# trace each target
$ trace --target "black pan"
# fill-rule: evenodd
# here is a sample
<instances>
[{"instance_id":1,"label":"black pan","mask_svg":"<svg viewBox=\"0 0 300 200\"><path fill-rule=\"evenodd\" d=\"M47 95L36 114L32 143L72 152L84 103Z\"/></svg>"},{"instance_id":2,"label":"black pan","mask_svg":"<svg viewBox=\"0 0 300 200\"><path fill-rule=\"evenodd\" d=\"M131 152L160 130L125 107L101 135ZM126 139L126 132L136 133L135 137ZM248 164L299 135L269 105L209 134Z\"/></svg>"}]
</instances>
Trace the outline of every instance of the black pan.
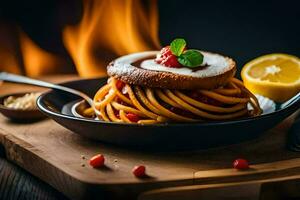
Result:
<instances>
[{"instance_id":1,"label":"black pan","mask_svg":"<svg viewBox=\"0 0 300 200\"><path fill-rule=\"evenodd\" d=\"M71 113L71 107L80 100L78 97L55 90L52 90L41 95L37 101L38 108L45 114L66 128L82 136L95 140L116 145L150 150L167 149L203 149L232 144L254 139L263 134L266 130L270 129L297 110L300 106L300 100L299 98L282 110L279 103L276 106L276 111L256 117L252 117L244 119L239 119L230 121L197 123L180 123L147 125L131 124L108 122L84 118L76 117ZM64 83L62 85L82 91L92 97L99 88L106 83L107 78L96 79L80 80Z\"/></svg>"}]
</instances>

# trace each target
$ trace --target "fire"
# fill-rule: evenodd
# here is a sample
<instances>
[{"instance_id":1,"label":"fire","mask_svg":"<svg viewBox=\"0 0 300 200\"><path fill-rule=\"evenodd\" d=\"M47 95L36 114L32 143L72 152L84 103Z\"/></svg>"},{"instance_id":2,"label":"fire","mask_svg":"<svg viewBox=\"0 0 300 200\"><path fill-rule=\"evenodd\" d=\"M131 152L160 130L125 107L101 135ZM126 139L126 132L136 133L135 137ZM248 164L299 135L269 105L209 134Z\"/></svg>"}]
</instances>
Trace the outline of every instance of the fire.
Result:
<instances>
[{"instance_id":1,"label":"fire","mask_svg":"<svg viewBox=\"0 0 300 200\"><path fill-rule=\"evenodd\" d=\"M14 32L14 29L10 26L1 23L0 26L0 53L0 71L6 71L12 73L21 74L23 70L19 67L20 65L20 60L18 59L18 55L17 50L13 41L16 40Z\"/></svg>"},{"instance_id":2,"label":"fire","mask_svg":"<svg viewBox=\"0 0 300 200\"><path fill-rule=\"evenodd\" d=\"M0 33L1 37L0 38L1 47L0 45L0 71L6 71L11 73L20 74L25 74L29 76L37 76L62 72L61 68L66 67L66 63L64 59L52 53L46 51L41 48L30 39L21 29L17 28L8 28L2 24L0 27L4 29Z\"/></svg>"},{"instance_id":3,"label":"fire","mask_svg":"<svg viewBox=\"0 0 300 200\"><path fill-rule=\"evenodd\" d=\"M80 23L74 26L66 26L62 32L62 36L63 42L72 59L77 71L81 77L89 77L102 76L106 74L106 67L109 62L119 56L134 52L157 49L161 48L158 36L158 19L157 0L83 0L83 14ZM7 28L6 25L0 24L0 61L0 71L4 71L32 76L37 76L56 73L71 72L69 58L58 55L43 49L31 39L19 28L13 24L9 26L14 28Z\"/></svg>"},{"instance_id":4,"label":"fire","mask_svg":"<svg viewBox=\"0 0 300 200\"><path fill-rule=\"evenodd\" d=\"M20 37L20 47L23 58L23 63L25 68L26 74L30 75L31 76L37 76L47 74L51 74L59 72L61 67L64 67L65 62L64 59L58 56L46 51L42 49L31 40L25 33L21 32Z\"/></svg>"},{"instance_id":5,"label":"fire","mask_svg":"<svg viewBox=\"0 0 300 200\"><path fill-rule=\"evenodd\" d=\"M16 53L15 55L13 46L8 43L5 44L5 43L0 42L2 46L0 49L0 61L1 59L0 67L0 71L4 71L4 70L8 72L13 73L20 74L21 72L21 68L20 70L18 61Z\"/></svg>"},{"instance_id":6,"label":"fire","mask_svg":"<svg viewBox=\"0 0 300 200\"><path fill-rule=\"evenodd\" d=\"M76 66L79 75L86 77L104 76L106 72L106 66L110 61L118 56L138 51L158 49L160 45L158 37L158 24L157 1L153 0L146 1L134 0L85 0L82 21L76 26L67 26L63 32L63 41L71 56Z\"/></svg>"}]
</instances>

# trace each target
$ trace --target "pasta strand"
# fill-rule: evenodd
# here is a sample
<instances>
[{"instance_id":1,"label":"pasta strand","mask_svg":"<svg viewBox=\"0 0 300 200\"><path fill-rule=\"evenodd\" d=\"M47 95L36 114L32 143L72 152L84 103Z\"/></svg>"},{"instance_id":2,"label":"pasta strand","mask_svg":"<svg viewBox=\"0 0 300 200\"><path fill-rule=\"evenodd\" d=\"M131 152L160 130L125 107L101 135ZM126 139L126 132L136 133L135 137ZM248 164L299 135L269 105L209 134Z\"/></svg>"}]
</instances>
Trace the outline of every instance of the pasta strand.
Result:
<instances>
[{"instance_id":1,"label":"pasta strand","mask_svg":"<svg viewBox=\"0 0 300 200\"><path fill-rule=\"evenodd\" d=\"M143 87L126 84L120 88L117 87L117 80L114 78L110 78L107 84L98 90L94 98L95 105L100 114L98 118L106 121L143 124L152 124L176 121L181 122L193 122L209 120L225 120L234 119L239 117L254 116L261 114L262 110L257 99L243 84L239 79L232 78L226 86L212 90L202 90L194 91L202 98L192 97L185 91ZM93 110L88 108L82 113L91 117ZM254 108L252 110L248 110L248 103ZM134 114L136 117L134 122L130 121ZM126 114L131 113L131 116Z\"/></svg>"}]
</instances>

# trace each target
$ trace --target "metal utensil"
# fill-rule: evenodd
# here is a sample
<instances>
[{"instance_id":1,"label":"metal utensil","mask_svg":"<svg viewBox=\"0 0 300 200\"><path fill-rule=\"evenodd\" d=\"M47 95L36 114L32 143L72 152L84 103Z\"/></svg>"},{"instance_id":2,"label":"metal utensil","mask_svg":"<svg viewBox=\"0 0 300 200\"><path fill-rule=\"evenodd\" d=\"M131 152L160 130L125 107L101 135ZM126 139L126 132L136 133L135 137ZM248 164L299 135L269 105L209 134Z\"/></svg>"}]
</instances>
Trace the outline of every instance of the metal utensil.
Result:
<instances>
[{"instance_id":1,"label":"metal utensil","mask_svg":"<svg viewBox=\"0 0 300 200\"><path fill-rule=\"evenodd\" d=\"M298 93L287 101L281 104L280 108L283 109L287 107L295 102L299 101L300 97L300 92L298 92Z\"/></svg>"},{"instance_id":2,"label":"metal utensil","mask_svg":"<svg viewBox=\"0 0 300 200\"><path fill-rule=\"evenodd\" d=\"M19 83L33 85L48 88L54 89L62 91L76 95L81 97L93 108L94 112L98 115L100 114L98 110L96 109L93 101L89 96L82 92L77 90L59 85L47 82L29 78L24 76L17 75L4 72L1 72L0 75L0 80L4 81L9 82Z\"/></svg>"}]
</instances>

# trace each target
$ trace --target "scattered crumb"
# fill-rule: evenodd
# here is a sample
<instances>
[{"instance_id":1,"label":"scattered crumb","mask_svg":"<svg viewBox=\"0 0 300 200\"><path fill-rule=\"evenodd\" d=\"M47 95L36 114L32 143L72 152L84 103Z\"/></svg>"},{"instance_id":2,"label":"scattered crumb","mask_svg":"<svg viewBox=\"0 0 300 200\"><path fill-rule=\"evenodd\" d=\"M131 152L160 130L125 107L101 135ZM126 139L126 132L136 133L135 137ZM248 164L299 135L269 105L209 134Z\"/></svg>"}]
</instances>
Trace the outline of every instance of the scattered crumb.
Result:
<instances>
[{"instance_id":1,"label":"scattered crumb","mask_svg":"<svg viewBox=\"0 0 300 200\"><path fill-rule=\"evenodd\" d=\"M81 155L81 158L84 159L86 158L85 155Z\"/></svg>"},{"instance_id":2,"label":"scattered crumb","mask_svg":"<svg viewBox=\"0 0 300 200\"><path fill-rule=\"evenodd\" d=\"M80 165L83 167L85 167L85 164L83 163Z\"/></svg>"},{"instance_id":3,"label":"scattered crumb","mask_svg":"<svg viewBox=\"0 0 300 200\"><path fill-rule=\"evenodd\" d=\"M114 159L114 162L118 162L118 160L116 159Z\"/></svg>"}]
</instances>

